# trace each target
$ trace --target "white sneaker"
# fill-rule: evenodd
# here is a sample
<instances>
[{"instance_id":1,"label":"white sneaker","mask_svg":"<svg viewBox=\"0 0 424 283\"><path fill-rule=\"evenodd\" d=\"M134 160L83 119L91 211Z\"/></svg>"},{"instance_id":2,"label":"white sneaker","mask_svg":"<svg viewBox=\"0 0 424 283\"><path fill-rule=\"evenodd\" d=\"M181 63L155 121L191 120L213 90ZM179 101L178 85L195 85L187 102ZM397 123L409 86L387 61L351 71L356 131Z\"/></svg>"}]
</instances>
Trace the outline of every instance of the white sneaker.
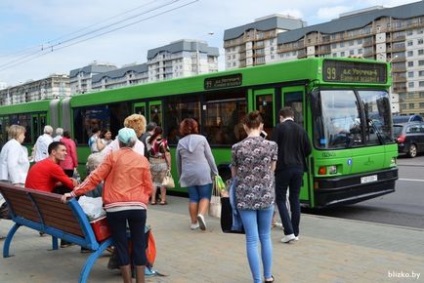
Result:
<instances>
[{"instance_id":1,"label":"white sneaker","mask_svg":"<svg viewBox=\"0 0 424 283\"><path fill-rule=\"evenodd\" d=\"M293 240L298 241L299 240L299 236L295 236L295 239Z\"/></svg>"},{"instance_id":2,"label":"white sneaker","mask_svg":"<svg viewBox=\"0 0 424 283\"><path fill-rule=\"evenodd\" d=\"M200 229L204 231L205 229L206 231L206 223L203 215L202 214L198 214L197 216L198 222Z\"/></svg>"},{"instance_id":3,"label":"white sneaker","mask_svg":"<svg viewBox=\"0 0 424 283\"><path fill-rule=\"evenodd\" d=\"M190 227L191 230L195 230L199 228L199 223L194 223L196 224L191 224Z\"/></svg>"},{"instance_id":4,"label":"white sneaker","mask_svg":"<svg viewBox=\"0 0 424 283\"><path fill-rule=\"evenodd\" d=\"M290 235L285 235L280 241L283 243L288 243L294 240L295 240L296 236L295 238L294 234L288 234Z\"/></svg>"}]
</instances>

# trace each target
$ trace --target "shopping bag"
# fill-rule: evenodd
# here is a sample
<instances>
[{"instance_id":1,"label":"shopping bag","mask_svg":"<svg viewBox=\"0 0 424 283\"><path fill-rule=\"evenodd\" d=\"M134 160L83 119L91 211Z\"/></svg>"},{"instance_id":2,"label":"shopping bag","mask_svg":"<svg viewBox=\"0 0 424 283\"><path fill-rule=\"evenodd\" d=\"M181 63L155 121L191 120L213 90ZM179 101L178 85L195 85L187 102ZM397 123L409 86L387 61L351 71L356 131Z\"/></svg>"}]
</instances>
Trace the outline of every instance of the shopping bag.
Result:
<instances>
[{"instance_id":1,"label":"shopping bag","mask_svg":"<svg viewBox=\"0 0 424 283\"><path fill-rule=\"evenodd\" d=\"M221 194L220 194L222 189L225 189L225 184L220 176L216 176L214 180L213 185L212 193L209 208L209 216L219 218L221 217L221 208L222 210L221 201ZM222 186L223 183L223 188Z\"/></svg>"},{"instance_id":2,"label":"shopping bag","mask_svg":"<svg viewBox=\"0 0 424 283\"><path fill-rule=\"evenodd\" d=\"M230 186L228 192L228 196L221 196L221 203L222 207L221 212L221 228L224 233L235 233L244 234L244 231L240 216L236 207L235 194L235 188L237 184L237 181L234 177L231 181Z\"/></svg>"},{"instance_id":3,"label":"shopping bag","mask_svg":"<svg viewBox=\"0 0 424 283\"><path fill-rule=\"evenodd\" d=\"M168 170L162 182L162 186L167 187L165 188L171 189L175 188L175 183L171 173L170 170Z\"/></svg>"},{"instance_id":4,"label":"shopping bag","mask_svg":"<svg viewBox=\"0 0 424 283\"><path fill-rule=\"evenodd\" d=\"M224 190L226 189L226 185L222 178L220 178L222 177L218 175L216 176L215 176L214 180L214 184L217 189L219 193Z\"/></svg>"}]
</instances>

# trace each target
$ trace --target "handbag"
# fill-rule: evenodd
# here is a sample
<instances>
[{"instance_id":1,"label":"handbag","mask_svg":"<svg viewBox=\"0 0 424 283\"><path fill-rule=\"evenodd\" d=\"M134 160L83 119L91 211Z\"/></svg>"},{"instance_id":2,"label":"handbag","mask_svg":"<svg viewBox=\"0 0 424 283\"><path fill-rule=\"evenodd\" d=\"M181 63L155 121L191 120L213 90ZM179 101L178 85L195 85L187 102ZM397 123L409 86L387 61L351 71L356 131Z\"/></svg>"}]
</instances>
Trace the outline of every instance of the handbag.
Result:
<instances>
[{"instance_id":1,"label":"handbag","mask_svg":"<svg viewBox=\"0 0 424 283\"><path fill-rule=\"evenodd\" d=\"M170 170L167 170L165 177L163 178L162 185L163 186L169 189L171 189L175 188L175 183L171 173Z\"/></svg>"},{"instance_id":2,"label":"handbag","mask_svg":"<svg viewBox=\"0 0 424 283\"><path fill-rule=\"evenodd\" d=\"M222 211L221 198L220 193L222 189L222 184L224 184L224 189L225 187L225 183L223 183L222 179L220 176L216 176L214 179L213 185L211 198L209 208L209 216L217 218L221 218L221 209Z\"/></svg>"},{"instance_id":3,"label":"handbag","mask_svg":"<svg viewBox=\"0 0 424 283\"><path fill-rule=\"evenodd\" d=\"M241 220L240 216L238 213L235 203L235 188L237 184L237 181L234 177L229 188L228 196L222 196L221 199L222 210L221 211L221 228L224 233L232 233L245 234L244 229Z\"/></svg>"}]
</instances>

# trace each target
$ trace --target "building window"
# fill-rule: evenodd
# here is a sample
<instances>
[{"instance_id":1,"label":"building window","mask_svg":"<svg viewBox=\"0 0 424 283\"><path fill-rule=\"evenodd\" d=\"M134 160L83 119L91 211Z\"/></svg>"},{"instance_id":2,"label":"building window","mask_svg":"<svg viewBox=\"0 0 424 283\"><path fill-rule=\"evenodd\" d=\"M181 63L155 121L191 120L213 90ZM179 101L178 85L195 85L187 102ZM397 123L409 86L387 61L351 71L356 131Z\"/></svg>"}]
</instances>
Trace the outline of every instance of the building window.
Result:
<instances>
[{"instance_id":1,"label":"building window","mask_svg":"<svg viewBox=\"0 0 424 283\"><path fill-rule=\"evenodd\" d=\"M407 109L406 108L406 104L405 103L401 103L400 105L400 109L403 110Z\"/></svg>"},{"instance_id":2,"label":"building window","mask_svg":"<svg viewBox=\"0 0 424 283\"><path fill-rule=\"evenodd\" d=\"M415 107L414 103L409 103L409 109L414 109L414 105Z\"/></svg>"},{"instance_id":3,"label":"building window","mask_svg":"<svg viewBox=\"0 0 424 283\"><path fill-rule=\"evenodd\" d=\"M407 42L407 46L413 46L413 41L411 40Z\"/></svg>"},{"instance_id":4,"label":"building window","mask_svg":"<svg viewBox=\"0 0 424 283\"><path fill-rule=\"evenodd\" d=\"M424 49L420 49L419 51L418 49L418 55L424 55Z\"/></svg>"},{"instance_id":5,"label":"building window","mask_svg":"<svg viewBox=\"0 0 424 283\"><path fill-rule=\"evenodd\" d=\"M363 54L363 49L361 48L359 49L358 50L358 54Z\"/></svg>"},{"instance_id":6,"label":"building window","mask_svg":"<svg viewBox=\"0 0 424 283\"><path fill-rule=\"evenodd\" d=\"M409 88L414 88L414 82L409 82L408 85Z\"/></svg>"},{"instance_id":7,"label":"building window","mask_svg":"<svg viewBox=\"0 0 424 283\"><path fill-rule=\"evenodd\" d=\"M408 63L408 67L413 67L414 66L414 62L413 61L409 61Z\"/></svg>"},{"instance_id":8,"label":"building window","mask_svg":"<svg viewBox=\"0 0 424 283\"><path fill-rule=\"evenodd\" d=\"M412 71L410 72L408 72L408 78L413 78L414 76L414 72Z\"/></svg>"},{"instance_id":9,"label":"building window","mask_svg":"<svg viewBox=\"0 0 424 283\"><path fill-rule=\"evenodd\" d=\"M345 56L345 52L343 52L345 51L341 52L341 57L344 57Z\"/></svg>"},{"instance_id":10,"label":"building window","mask_svg":"<svg viewBox=\"0 0 424 283\"><path fill-rule=\"evenodd\" d=\"M424 103L422 102L419 103L419 108L424 108Z\"/></svg>"},{"instance_id":11,"label":"building window","mask_svg":"<svg viewBox=\"0 0 424 283\"><path fill-rule=\"evenodd\" d=\"M424 60L419 60L418 63L419 66L424 66Z\"/></svg>"},{"instance_id":12,"label":"building window","mask_svg":"<svg viewBox=\"0 0 424 283\"><path fill-rule=\"evenodd\" d=\"M414 92L410 92L407 94L409 99L413 99L415 95Z\"/></svg>"},{"instance_id":13,"label":"building window","mask_svg":"<svg viewBox=\"0 0 424 283\"><path fill-rule=\"evenodd\" d=\"M344 47L344 42L341 42L340 45L340 47Z\"/></svg>"},{"instance_id":14,"label":"building window","mask_svg":"<svg viewBox=\"0 0 424 283\"><path fill-rule=\"evenodd\" d=\"M418 76L422 77L423 75L424 77L424 70L420 71L419 70Z\"/></svg>"},{"instance_id":15,"label":"building window","mask_svg":"<svg viewBox=\"0 0 424 283\"><path fill-rule=\"evenodd\" d=\"M420 81L419 83L419 87L424 87L424 81Z\"/></svg>"},{"instance_id":16,"label":"building window","mask_svg":"<svg viewBox=\"0 0 424 283\"><path fill-rule=\"evenodd\" d=\"M357 44L362 44L363 40L362 39L358 39L357 42Z\"/></svg>"},{"instance_id":17,"label":"building window","mask_svg":"<svg viewBox=\"0 0 424 283\"><path fill-rule=\"evenodd\" d=\"M422 45L424 43L424 39L420 38L422 39L418 39L417 42L418 45Z\"/></svg>"},{"instance_id":18,"label":"building window","mask_svg":"<svg viewBox=\"0 0 424 283\"><path fill-rule=\"evenodd\" d=\"M424 98L424 92L419 92L419 98Z\"/></svg>"},{"instance_id":19,"label":"building window","mask_svg":"<svg viewBox=\"0 0 424 283\"><path fill-rule=\"evenodd\" d=\"M407 53L407 57L412 57L413 55L413 51L408 51Z\"/></svg>"}]
</instances>

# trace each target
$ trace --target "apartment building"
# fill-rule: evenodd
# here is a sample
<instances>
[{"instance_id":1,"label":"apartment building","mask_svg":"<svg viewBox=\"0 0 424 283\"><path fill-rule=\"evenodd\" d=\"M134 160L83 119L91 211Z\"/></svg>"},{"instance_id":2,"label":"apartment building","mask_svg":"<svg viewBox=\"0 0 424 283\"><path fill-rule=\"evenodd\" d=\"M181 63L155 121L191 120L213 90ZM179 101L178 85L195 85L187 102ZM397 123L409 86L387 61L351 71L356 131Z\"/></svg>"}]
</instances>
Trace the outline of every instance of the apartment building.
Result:
<instances>
[{"instance_id":1,"label":"apartment building","mask_svg":"<svg viewBox=\"0 0 424 283\"><path fill-rule=\"evenodd\" d=\"M303 21L289 16L276 14L260 18L251 23L225 30L224 35L225 63L225 69L231 69L265 64L282 60L278 56L278 45L277 38L278 34L291 30L303 28L307 24Z\"/></svg>"},{"instance_id":2,"label":"apartment building","mask_svg":"<svg viewBox=\"0 0 424 283\"><path fill-rule=\"evenodd\" d=\"M205 41L191 40L184 39L182 40L176 41L164 46L149 50L147 56L148 73L149 81L157 81L190 76L200 74L214 72L218 72L218 63L219 49L215 47L210 47Z\"/></svg>"},{"instance_id":3,"label":"apartment building","mask_svg":"<svg viewBox=\"0 0 424 283\"><path fill-rule=\"evenodd\" d=\"M389 8L379 6L340 15L337 19L320 24L292 29L277 34L277 50L272 61L280 61L311 57L345 57L354 56L391 62L393 79L392 98L393 112L407 115L414 114L424 115L424 1ZM251 41L247 34L252 33L260 34L263 30L249 26L243 31L243 27L239 32L241 36L237 39L247 45ZM242 60L237 67L243 67L244 56L248 58L247 48L244 55L240 46L239 56ZM231 39L223 40L226 48L232 48ZM263 64L262 60L252 60L252 65ZM228 58L226 51L226 66L235 62ZM261 58L256 55L252 58Z\"/></svg>"},{"instance_id":4,"label":"apartment building","mask_svg":"<svg viewBox=\"0 0 424 283\"><path fill-rule=\"evenodd\" d=\"M147 63L130 65L119 68L115 66L95 64L71 71L70 75L71 81L71 89L75 91L74 93L81 93L121 87L144 83L177 78L218 71L218 63L219 49L215 47L209 47L207 43L202 41L183 39L154 49L148 50L147 57Z\"/></svg>"},{"instance_id":5,"label":"apartment building","mask_svg":"<svg viewBox=\"0 0 424 283\"><path fill-rule=\"evenodd\" d=\"M30 81L16 86L8 87L4 89L0 90L0 105L8 105L31 102L39 100L61 98L70 96L71 94L69 79L68 75L58 75L54 74L46 78L34 81Z\"/></svg>"},{"instance_id":6,"label":"apartment building","mask_svg":"<svg viewBox=\"0 0 424 283\"><path fill-rule=\"evenodd\" d=\"M95 60L92 64L79 68L71 70L69 74L71 93L74 94L80 94L92 91L92 79L95 75L118 69L115 65L98 63Z\"/></svg>"},{"instance_id":7,"label":"apartment building","mask_svg":"<svg viewBox=\"0 0 424 283\"><path fill-rule=\"evenodd\" d=\"M149 81L148 74L148 68L146 63L142 64L136 64L119 68L114 70L93 75L91 83L92 90L99 90L110 89L128 86L132 85L137 84L145 83Z\"/></svg>"}]
</instances>

